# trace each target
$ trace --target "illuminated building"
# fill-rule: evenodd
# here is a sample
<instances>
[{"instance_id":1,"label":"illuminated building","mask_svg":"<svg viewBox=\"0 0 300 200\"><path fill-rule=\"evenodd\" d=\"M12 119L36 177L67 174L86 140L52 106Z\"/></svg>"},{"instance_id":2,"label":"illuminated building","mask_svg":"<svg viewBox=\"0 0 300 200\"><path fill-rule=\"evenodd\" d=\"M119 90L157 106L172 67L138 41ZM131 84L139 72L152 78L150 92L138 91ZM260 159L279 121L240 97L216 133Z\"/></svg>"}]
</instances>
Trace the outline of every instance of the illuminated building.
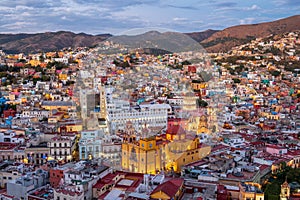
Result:
<instances>
[{"instance_id":1,"label":"illuminated building","mask_svg":"<svg viewBox=\"0 0 300 200\"><path fill-rule=\"evenodd\" d=\"M196 136L188 135L186 133L179 125L175 125L171 128L179 131L173 131L168 129L166 136L157 136L143 137L138 140L137 136L133 134L127 134L124 138L122 146L122 169L134 172L147 173L155 174L157 172L161 170L168 170L176 172L180 172L182 166L187 164L193 162L197 161L206 156L210 153L211 147L209 146L204 146L200 144L199 140Z\"/></svg>"},{"instance_id":2,"label":"illuminated building","mask_svg":"<svg viewBox=\"0 0 300 200\"><path fill-rule=\"evenodd\" d=\"M281 186L280 200L285 200L289 199L290 195L290 187L288 183L287 182L286 180Z\"/></svg>"},{"instance_id":3,"label":"illuminated building","mask_svg":"<svg viewBox=\"0 0 300 200\"><path fill-rule=\"evenodd\" d=\"M58 137L53 137L49 143L48 141L48 146L50 149L50 155L48 156L48 160L57 160L61 162L68 162L72 161L75 150L76 136L69 137L65 136L56 136Z\"/></svg>"},{"instance_id":4,"label":"illuminated building","mask_svg":"<svg viewBox=\"0 0 300 200\"><path fill-rule=\"evenodd\" d=\"M199 119L198 127L197 132L197 134L204 133L210 134L210 130L208 128L208 120L206 116L204 115L202 115Z\"/></svg>"},{"instance_id":5,"label":"illuminated building","mask_svg":"<svg viewBox=\"0 0 300 200\"><path fill-rule=\"evenodd\" d=\"M239 200L246 200L250 199L255 200L264 200L264 194L261 189L261 185L257 183L251 182L247 182L243 183L239 183L240 192L239 195Z\"/></svg>"}]
</instances>

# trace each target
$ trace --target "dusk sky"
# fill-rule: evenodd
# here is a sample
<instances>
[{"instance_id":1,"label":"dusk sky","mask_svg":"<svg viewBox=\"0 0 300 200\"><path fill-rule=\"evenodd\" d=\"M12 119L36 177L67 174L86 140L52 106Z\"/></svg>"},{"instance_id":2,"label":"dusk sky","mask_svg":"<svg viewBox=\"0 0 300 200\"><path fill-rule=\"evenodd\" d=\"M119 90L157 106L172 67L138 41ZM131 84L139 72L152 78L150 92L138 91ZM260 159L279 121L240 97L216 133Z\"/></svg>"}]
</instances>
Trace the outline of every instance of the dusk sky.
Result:
<instances>
[{"instance_id":1,"label":"dusk sky","mask_svg":"<svg viewBox=\"0 0 300 200\"><path fill-rule=\"evenodd\" d=\"M0 0L0 7L1 16L0 23L0 33L30 33L66 30L64 31L82 32L92 34L110 33L115 34L119 34L125 31L135 28L154 27L165 28L176 31L185 32L202 31L208 29L223 29L230 26L242 24L265 22L287 17L300 13L300 0L257 0L249 1L241 0L237 1L221 0L116 0L14 0Z\"/></svg>"}]
</instances>

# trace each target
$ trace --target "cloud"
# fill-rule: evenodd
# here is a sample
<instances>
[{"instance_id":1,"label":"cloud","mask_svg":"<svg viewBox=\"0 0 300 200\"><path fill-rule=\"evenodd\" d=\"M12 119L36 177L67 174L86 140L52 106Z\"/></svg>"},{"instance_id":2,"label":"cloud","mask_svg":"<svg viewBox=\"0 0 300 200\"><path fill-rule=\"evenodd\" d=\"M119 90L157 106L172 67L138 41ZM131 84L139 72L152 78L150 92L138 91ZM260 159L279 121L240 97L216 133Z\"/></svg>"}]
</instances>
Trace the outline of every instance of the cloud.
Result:
<instances>
[{"instance_id":1,"label":"cloud","mask_svg":"<svg viewBox=\"0 0 300 200\"><path fill-rule=\"evenodd\" d=\"M196 7L188 6L174 5L168 4L165 6L178 9L191 10L197 10L197 8Z\"/></svg>"},{"instance_id":2,"label":"cloud","mask_svg":"<svg viewBox=\"0 0 300 200\"><path fill-rule=\"evenodd\" d=\"M174 20L172 21L187 21L189 19L180 17L176 17L172 19Z\"/></svg>"},{"instance_id":3,"label":"cloud","mask_svg":"<svg viewBox=\"0 0 300 200\"><path fill-rule=\"evenodd\" d=\"M243 8L245 9L243 10L249 11L253 11L262 9L260 7L254 4L255 5L253 5L250 7Z\"/></svg>"},{"instance_id":4,"label":"cloud","mask_svg":"<svg viewBox=\"0 0 300 200\"><path fill-rule=\"evenodd\" d=\"M298 6L299 8L300 4L300 0L274 0L274 3L278 6Z\"/></svg>"},{"instance_id":5,"label":"cloud","mask_svg":"<svg viewBox=\"0 0 300 200\"><path fill-rule=\"evenodd\" d=\"M109 33L118 33L129 29L143 27L156 27L167 28L184 32L191 31L199 31L207 29L222 29L236 24L257 23L259 19L267 18L269 22L274 19L282 18L299 13L300 0L268 0L260 2L257 0L251 2L247 1L221 0L211 0L207 1L191 0L182 1L168 0L54 0L18 0L14 1L8 0L0 0L0 32L38 32L64 30L68 30L76 32L84 32L92 34Z\"/></svg>"},{"instance_id":6,"label":"cloud","mask_svg":"<svg viewBox=\"0 0 300 200\"><path fill-rule=\"evenodd\" d=\"M235 2L223 2L219 3L215 3L214 6L218 8L225 8L237 6L237 3Z\"/></svg>"},{"instance_id":7,"label":"cloud","mask_svg":"<svg viewBox=\"0 0 300 200\"><path fill-rule=\"evenodd\" d=\"M240 22L241 25L246 24L253 24L253 23L255 20L255 18L243 18L245 19L241 19Z\"/></svg>"}]
</instances>

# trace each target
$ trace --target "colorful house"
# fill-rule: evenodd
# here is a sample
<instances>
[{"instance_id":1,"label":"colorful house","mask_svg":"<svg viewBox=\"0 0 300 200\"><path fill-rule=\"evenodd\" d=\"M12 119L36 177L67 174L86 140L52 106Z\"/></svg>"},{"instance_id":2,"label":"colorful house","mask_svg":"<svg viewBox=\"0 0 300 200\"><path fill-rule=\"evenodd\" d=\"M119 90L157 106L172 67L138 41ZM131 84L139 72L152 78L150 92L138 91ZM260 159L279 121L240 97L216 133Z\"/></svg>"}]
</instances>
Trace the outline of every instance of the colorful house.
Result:
<instances>
[{"instance_id":1,"label":"colorful house","mask_svg":"<svg viewBox=\"0 0 300 200\"><path fill-rule=\"evenodd\" d=\"M173 200L177 200L181 198L183 191L183 186L184 180L179 178L175 179L173 179L163 183L155 188L150 195L150 199L168 200L173 199Z\"/></svg>"}]
</instances>

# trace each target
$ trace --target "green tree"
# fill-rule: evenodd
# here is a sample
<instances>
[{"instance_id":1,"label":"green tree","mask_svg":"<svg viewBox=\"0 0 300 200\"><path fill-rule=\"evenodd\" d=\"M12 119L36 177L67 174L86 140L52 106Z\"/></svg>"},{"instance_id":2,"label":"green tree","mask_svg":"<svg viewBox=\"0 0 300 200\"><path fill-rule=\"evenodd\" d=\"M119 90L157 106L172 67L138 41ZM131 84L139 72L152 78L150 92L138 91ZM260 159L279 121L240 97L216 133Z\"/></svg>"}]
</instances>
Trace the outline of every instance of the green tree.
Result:
<instances>
[{"instance_id":1,"label":"green tree","mask_svg":"<svg viewBox=\"0 0 300 200\"><path fill-rule=\"evenodd\" d=\"M208 105L209 104L205 101L199 98L200 99L197 99L196 103L198 108L201 107L207 107Z\"/></svg>"},{"instance_id":2,"label":"green tree","mask_svg":"<svg viewBox=\"0 0 300 200\"><path fill-rule=\"evenodd\" d=\"M280 71L276 70L271 70L270 73L271 75L276 77L280 75L282 73Z\"/></svg>"},{"instance_id":3,"label":"green tree","mask_svg":"<svg viewBox=\"0 0 300 200\"><path fill-rule=\"evenodd\" d=\"M240 83L242 81L240 79L236 78L233 79L234 83Z\"/></svg>"}]
</instances>

